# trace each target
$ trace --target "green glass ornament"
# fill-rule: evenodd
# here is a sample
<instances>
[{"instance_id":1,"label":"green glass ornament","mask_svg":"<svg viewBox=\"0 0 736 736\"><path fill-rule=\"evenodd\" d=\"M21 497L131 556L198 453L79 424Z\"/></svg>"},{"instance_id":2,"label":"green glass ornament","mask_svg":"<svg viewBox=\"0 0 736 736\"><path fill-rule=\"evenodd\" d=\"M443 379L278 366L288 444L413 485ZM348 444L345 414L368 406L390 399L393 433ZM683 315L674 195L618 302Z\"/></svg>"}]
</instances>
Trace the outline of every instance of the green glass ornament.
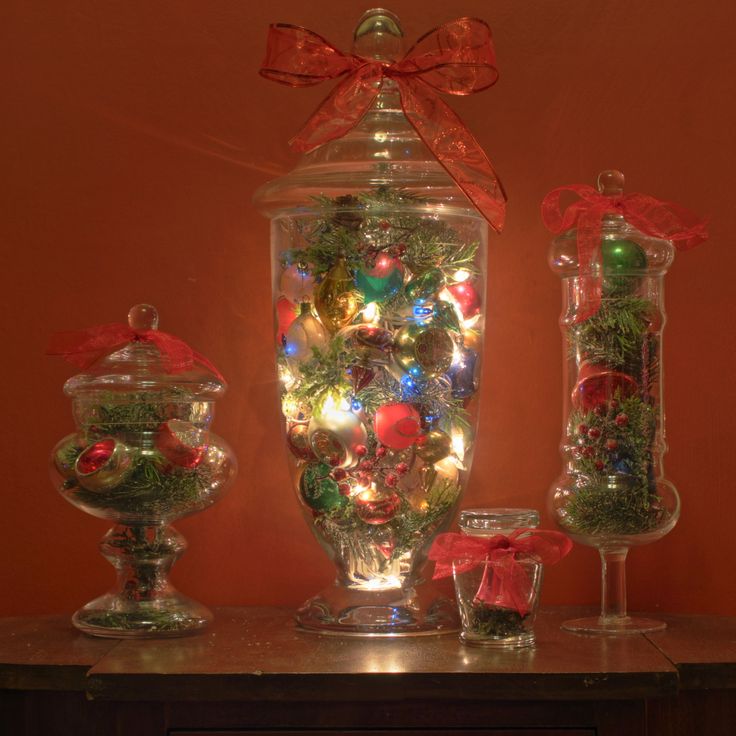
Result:
<instances>
[{"instance_id":1,"label":"green glass ornament","mask_svg":"<svg viewBox=\"0 0 736 736\"><path fill-rule=\"evenodd\" d=\"M397 294L403 285L404 273L403 267L400 261L385 254L380 254L372 268L360 268L355 275L355 283L358 289L362 294L365 303L385 301Z\"/></svg>"},{"instance_id":2,"label":"green glass ornament","mask_svg":"<svg viewBox=\"0 0 736 736\"><path fill-rule=\"evenodd\" d=\"M338 484L330 475L332 468L327 463L314 462L306 465L303 470L299 483L300 496L308 506L315 511L323 513L347 504L347 498L340 494Z\"/></svg>"},{"instance_id":3,"label":"green glass ornament","mask_svg":"<svg viewBox=\"0 0 736 736\"><path fill-rule=\"evenodd\" d=\"M432 297L440 289L444 282L444 278L442 272L438 269L431 269L425 273L414 278L406 284L405 291L408 298L420 302L425 301Z\"/></svg>"},{"instance_id":4,"label":"green glass ornament","mask_svg":"<svg viewBox=\"0 0 736 736\"><path fill-rule=\"evenodd\" d=\"M434 305L434 310L432 318L432 324L457 333L461 332L461 328L458 315L454 306L447 301L439 300Z\"/></svg>"},{"instance_id":5,"label":"green glass ornament","mask_svg":"<svg viewBox=\"0 0 736 736\"><path fill-rule=\"evenodd\" d=\"M635 292L641 281L641 274L647 269L647 258L644 250L639 244L628 240L604 240L601 244L601 254L604 280L603 285L603 293L610 296Z\"/></svg>"}]
</instances>

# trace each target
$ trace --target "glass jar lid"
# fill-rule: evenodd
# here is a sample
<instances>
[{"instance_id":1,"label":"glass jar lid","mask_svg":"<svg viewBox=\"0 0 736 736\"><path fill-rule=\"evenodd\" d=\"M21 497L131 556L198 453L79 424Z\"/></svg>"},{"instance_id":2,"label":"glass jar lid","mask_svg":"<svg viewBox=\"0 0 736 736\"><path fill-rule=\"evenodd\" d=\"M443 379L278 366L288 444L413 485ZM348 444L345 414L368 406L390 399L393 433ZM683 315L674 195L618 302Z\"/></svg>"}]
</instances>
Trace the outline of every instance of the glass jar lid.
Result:
<instances>
[{"instance_id":1,"label":"glass jar lid","mask_svg":"<svg viewBox=\"0 0 736 736\"><path fill-rule=\"evenodd\" d=\"M214 399L224 393L226 385L209 362L176 337L158 331L159 314L153 306L139 303L128 312L128 330L122 325L108 325L93 329L100 345L91 345L89 352L101 352L86 370L68 379L64 386L64 392L72 397L95 391L129 392L134 391L172 391L172 396L180 394L188 399ZM109 337L113 329L120 338ZM105 352L105 346L110 344L109 352Z\"/></svg>"},{"instance_id":2,"label":"glass jar lid","mask_svg":"<svg viewBox=\"0 0 736 736\"><path fill-rule=\"evenodd\" d=\"M386 78L379 82L380 90L372 106L357 125L344 135L321 145L303 156L297 166L286 175L266 183L254 194L254 201L264 215L274 218L286 212L309 213L320 209L326 198L345 197L344 208L349 208L351 199L363 192L385 186L415 197L417 210L433 211L440 207L443 214L459 214L480 217L475 208L437 160L409 122L404 113L398 88L393 80ZM367 11L359 20L355 30L352 54L363 58L389 63L400 59L405 51L404 36L398 17L389 11L377 8Z\"/></svg>"},{"instance_id":3,"label":"glass jar lid","mask_svg":"<svg viewBox=\"0 0 736 736\"><path fill-rule=\"evenodd\" d=\"M481 508L463 510L460 514L459 525L462 532L469 535L488 536L501 533L507 533L520 528L537 528L540 521L539 513L533 509L511 508Z\"/></svg>"},{"instance_id":4,"label":"glass jar lid","mask_svg":"<svg viewBox=\"0 0 736 736\"><path fill-rule=\"evenodd\" d=\"M672 241L644 234L626 220L622 214L606 213L600 219L600 251L593 266L593 275L599 275L604 270L608 261L615 268L617 275L639 275L644 273L655 274L664 273L671 265L676 252ZM578 228L574 227L553 239L549 257L550 267L562 277L579 275L579 254L577 248ZM604 170L598 174L596 186L599 193L614 200L624 195L625 178L623 173L617 170Z\"/></svg>"}]
</instances>

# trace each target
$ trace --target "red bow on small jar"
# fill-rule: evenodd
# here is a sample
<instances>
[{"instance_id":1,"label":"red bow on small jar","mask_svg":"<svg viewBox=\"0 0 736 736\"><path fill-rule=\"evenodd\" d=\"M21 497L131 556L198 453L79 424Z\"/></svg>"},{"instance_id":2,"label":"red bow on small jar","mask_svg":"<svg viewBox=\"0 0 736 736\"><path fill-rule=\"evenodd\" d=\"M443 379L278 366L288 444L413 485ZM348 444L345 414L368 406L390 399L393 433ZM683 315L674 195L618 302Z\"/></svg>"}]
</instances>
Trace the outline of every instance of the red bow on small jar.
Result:
<instances>
[{"instance_id":1,"label":"red bow on small jar","mask_svg":"<svg viewBox=\"0 0 736 736\"><path fill-rule=\"evenodd\" d=\"M197 363L210 370L220 381L225 380L212 363L182 340L174 336L156 329L135 329L122 323L110 323L92 327L84 330L58 332L51 336L46 355L60 356L69 362L82 368L86 368L105 355L131 342L150 342L158 348L166 373L180 373L189 370Z\"/></svg>"},{"instance_id":2,"label":"red bow on small jar","mask_svg":"<svg viewBox=\"0 0 736 736\"><path fill-rule=\"evenodd\" d=\"M608 184L599 178L599 191L588 185L572 185L559 187L548 193L542 201L541 210L542 219L547 229L557 235L577 227L578 274L580 278L581 292L579 306L573 322L579 323L596 314L600 307L602 292L600 271L596 266L596 257L599 252L603 216L610 214L622 215L626 222L646 235L671 241L678 250L683 251L692 248L706 240L708 236L705 223L698 220L694 214L674 203L658 200L650 196L638 193L623 194L623 175L615 171L607 171L600 176L609 179ZM578 199L562 211L561 199L564 192L572 192Z\"/></svg>"},{"instance_id":3,"label":"red bow on small jar","mask_svg":"<svg viewBox=\"0 0 736 736\"><path fill-rule=\"evenodd\" d=\"M487 565L475 599L490 605L513 609L523 616L529 612L529 603L532 598L532 583L518 558L528 555L541 564L556 564L572 550L572 541L561 532L524 528L516 530L509 535L496 535L486 538L455 533L441 534L435 539L428 557L436 563L433 579L438 579L466 572L482 564Z\"/></svg>"},{"instance_id":4,"label":"red bow on small jar","mask_svg":"<svg viewBox=\"0 0 736 736\"><path fill-rule=\"evenodd\" d=\"M343 53L321 36L304 28L287 24L275 24L270 27L266 56L259 74L269 79L293 87L311 86L327 80L345 77L322 103L291 143L296 150L306 152L345 134L361 121L380 91L380 82L385 78L393 80L398 88L404 113L417 133L444 168L496 231L500 232L504 223L506 197L490 162L475 138L449 106L440 99L435 91L464 96L493 86L498 77L490 29L484 21L471 18L460 18L432 30L420 38L411 50L400 61L390 62Z\"/></svg>"}]
</instances>

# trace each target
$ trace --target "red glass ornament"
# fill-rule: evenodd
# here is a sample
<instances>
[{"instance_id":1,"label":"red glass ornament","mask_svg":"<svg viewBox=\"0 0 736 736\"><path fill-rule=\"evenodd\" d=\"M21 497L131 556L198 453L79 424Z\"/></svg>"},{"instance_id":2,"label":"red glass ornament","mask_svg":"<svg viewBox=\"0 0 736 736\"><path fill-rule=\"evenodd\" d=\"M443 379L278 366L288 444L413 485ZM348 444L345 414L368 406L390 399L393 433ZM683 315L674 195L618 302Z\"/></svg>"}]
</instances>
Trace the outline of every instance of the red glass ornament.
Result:
<instances>
[{"instance_id":1,"label":"red glass ornament","mask_svg":"<svg viewBox=\"0 0 736 736\"><path fill-rule=\"evenodd\" d=\"M389 448L398 450L405 449L412 445L421 432L421 418L416 408L408 404L402 403L384 404L376 410L374 420L374 428L379 442Z\"/></svg>"},{"instance_id":2,"label":"red glass ornament","mask_svg":"<svg viewBox=\"0 0 736 736\"><path fill-rule=\"evenodd\" d=\"M578 376L578 380L572 392L572 402L576 409L585 411L605 409L613 396L618 392L620 397L624 398L634 395L638 389L636 381L630 376L624 373L612 370L606 367L585 361L581 364Z\"/></svg>"},{"instance_id":3,"label":"red glass ornament","mask_svg":"<svg viewBox=\"0 0 736 736\"><path fill-rule=\"evenodd\" d=\"M107 438L99 441L88 447L78 458L76 462L76 467L79 472L86 475L96 472L103 468L109 461L113 454L116 442L111 438Z\"/></svg>"},{"instance_id":4,"label":"red glass ornament","mask_svg":"<svg viewBox=\"0 0 736 736\"><path fill-rule=\"evenodd\" d=\"M461 312L464 318L467 319L475 315L480 311L481 303L480 296L472 285L466 281L451 285L446 288L451 293Z\"/></svg>"},{"instance_id":5,"label":"red glass ornament","mask_svg":"<svg viewBox=\"0 0 736 736\"><path fill-rule=\"evenodd\" d=\"M189 422L176 419L171 419L161 425L156 438L156 448L169 462L180 467L193 468L200 464L206 450L206 432Z\"/></svg>"},{"instance_id":6,"label":"red glass ornament","mask_svg":"<svg viewBox=\"0 0 736 736\"><path fill-rule=\"evenodd\" d=\"M372 489L361 493L355 498L356 512L360 519L368 524L375 525L385 524L393 519L400 505L401 500L398 494L394 492L387 495L377 495Z\"/></svg>"},{"instance_id":7,"label":"red glass ornament","mask_svg":"<svg viewBox=\"0 0 736 736\"><path fill-rule=\"evenodd\" d=\"M277 342L280 346L283 343L285 334L298 315L298 309L296 305L285 297L281 297L276 301L277 321Z\"/></svg>"},{"instance_id":8,"label":"red glass ornament","mask_svg":"<svg viewBox=\"0 0 736 736\"><path fill-rule=\"evenodd\" d=\"M288 447L294 456L300 459L307 460L315 460L316 456L313 451L309 437L308 427L308 423L305 422L301 423L294 423L288 428L286 438Z\"/></svg>"},{"instance_id":9,"label":"red glass ornament","mask_svg":"<svg viewBox=\"0 0 736 736\"><path fill-rule=\"evenodd\" d=\"M375 371L370 367L359 365L353 365L350 369L350 373L354 392L357 393L370 384L375 376Z\"/></svg>"}]
</instances>

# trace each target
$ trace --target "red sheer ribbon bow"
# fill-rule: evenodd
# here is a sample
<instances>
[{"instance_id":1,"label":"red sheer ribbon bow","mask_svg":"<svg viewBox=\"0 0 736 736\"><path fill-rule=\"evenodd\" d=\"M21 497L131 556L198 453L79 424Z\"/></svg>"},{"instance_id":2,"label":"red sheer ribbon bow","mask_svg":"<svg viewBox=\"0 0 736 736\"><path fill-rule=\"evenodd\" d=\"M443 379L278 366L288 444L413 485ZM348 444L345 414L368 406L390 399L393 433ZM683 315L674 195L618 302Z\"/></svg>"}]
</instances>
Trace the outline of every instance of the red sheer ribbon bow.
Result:
<instances>
[{"instance_id":1,"label":"red sheer ribbon bow","mask_svg":"<svg viewBox=\"0 0 736 736\"><path fill-rule=\"evenodd\" d=\"M432 30L420 38L402 60L392 63L345 54L319 35L302 27L285 24L270 25L266 55L260 74L268 79L293 87L311 86L327 80L345 77L322 103L291 143L296 150L305 152L344 135L361 120L376 99L382 78L392 79L398 86L404 113L420 137L458 185L496 231L501 232L504 222L506 196L490 162L477 141L450 107L438 97L435 91L464 96L493 86L498 77L490 29L484 21L471 18L460 18Z\"/></svg>"},{"instance_id":2,"label":"red sheer ribbon bow","mask_svg":"<svg viewBox=\"0 0 736 736\"><path fill-rule=\"evenodd\" d=\"M433 579L448 577L454 573L463 573L488 562L475 598L490 605L513 609L526 616L532 601L533 585L517 555L530 555L543 564L556 564L572 550L572 541L561 532L532 529L517 529L508 536L500 535L485 538L453 533L440 534L435 540L428 557L436 563Z\"/></svg>"},{"instance_id":3,"label":"red sheer ribbon bow","mask_svg":"<svg viewBox=\"0 0 736 736\"><path fill-rule=\"evenodd\" d=\"M156 330L134 330L122 323L111 323L77 331L66 331L55 333L51 338L47 351L47 355L60 356L69 362L82 368L87 368L100 358L130 342L149 342L158 347L166 373L179 373L189 370L197 363L207 368L219 379L224 381L223 377L211 362L194 350L182 340L170 334Z\"/></svg>"},{"instance_id":4,"label":"red sheer ribbon bow","mask_svg":"<svg viewBox=\"0 0 736 736\"><path fill-rule=\"evenodd\" d=\"M601 236L601 221L605 214L622 214L627 222L646 235L671 241L679 251L689 250L708 238L706 224L698 220L694 214L674 203L658 200L645 194L633 193L617 197L602 194L592 187L585 185L571 185L557 188L548 193L542 202L541 211L544 224L552 233L559 234L577 226L577 243L580 284L578 299L578 310L574 321L578 323L596 314L600 306L601 296L601 279L595 266L595 259ZM573 192L579 199L562 211L560 202L563 192Z\"/></svg>"}]
</instances>

